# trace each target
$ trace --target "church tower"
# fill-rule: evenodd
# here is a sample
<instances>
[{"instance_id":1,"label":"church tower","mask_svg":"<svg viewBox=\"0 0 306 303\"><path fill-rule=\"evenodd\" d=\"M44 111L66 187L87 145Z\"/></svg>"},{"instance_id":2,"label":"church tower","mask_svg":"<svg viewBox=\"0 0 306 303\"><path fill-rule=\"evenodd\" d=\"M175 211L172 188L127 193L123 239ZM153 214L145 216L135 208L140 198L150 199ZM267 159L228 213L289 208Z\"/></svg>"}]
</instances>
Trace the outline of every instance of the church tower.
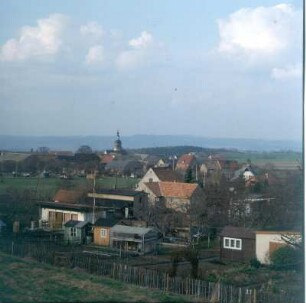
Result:
<instances>
[{"instance_id":1,"label":"church tower","mask_svg":"<svg viewBox=\"0 0 306 303\"><path fill-rule=\"evenodd\" d=\"M119 153L123 152L122 151L122 143L120 139L119 129L118 131L117 129L117 138L114 142L114 144L113 151Z\"/></svg>"}]
</instances>

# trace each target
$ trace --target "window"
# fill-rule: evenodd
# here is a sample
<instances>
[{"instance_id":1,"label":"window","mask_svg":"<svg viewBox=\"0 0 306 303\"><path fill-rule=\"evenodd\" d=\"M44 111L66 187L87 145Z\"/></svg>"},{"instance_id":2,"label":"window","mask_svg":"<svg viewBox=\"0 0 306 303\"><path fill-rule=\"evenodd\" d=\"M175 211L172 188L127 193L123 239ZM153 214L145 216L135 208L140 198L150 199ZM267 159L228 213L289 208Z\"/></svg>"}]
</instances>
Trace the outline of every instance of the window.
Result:
<instances>
[{"instance_id":1,"label":"window","mask_svg":"<svg viewBox=\"0 0 306 303\"><path fill-rule=\"evenodd\" d=\"M76 235L76 228L72 228L74 227L70 228L70 233L71 237L75 237Z\"/></svg>"},{"instance_id":2,"label":"window","mask_svg":"<svg viewBox=\"0 0 306 303\"><path fill-rule=\"evenodd\" d=\"M107 236L107 229L103 229L102 227L101 232L101 238L106 238Z\"/></svg>"},{"instance_id":3,"label":"window","mask_svg":"<svg viewBox=\"0 0 306 303\"><path fill-rule=\"evenodd\" d=\"M242 240L240 239L230 238L224 237L223 243L223 247L225 248L232 249L241 250L242 248Z\"/></svg>"},{"instance_id":4,"label":"window","mask_svg":"<svg viewBox=\"0 0 306 303\"><path fill-rule=\"evenodd\" d=\"M69 222L67 221L71 220L71 214L69 213L64 213L64 222Z\"/></svg>"}]
</instances>

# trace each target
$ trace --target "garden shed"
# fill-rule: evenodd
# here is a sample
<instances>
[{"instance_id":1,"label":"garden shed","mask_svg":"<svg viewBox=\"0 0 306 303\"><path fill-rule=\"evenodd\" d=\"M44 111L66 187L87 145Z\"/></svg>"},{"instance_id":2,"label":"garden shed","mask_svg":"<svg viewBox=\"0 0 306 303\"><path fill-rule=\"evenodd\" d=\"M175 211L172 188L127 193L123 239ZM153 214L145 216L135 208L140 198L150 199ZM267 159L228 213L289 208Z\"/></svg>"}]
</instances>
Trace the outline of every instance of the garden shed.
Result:
<instances>
[{"instance_id":1,"label":"garden shed","mask_svg":"<svg viewBox=\"0 0 306 303\"><path fill-rule=\"evenodd\" d=\"M85 244L87 241L88 243L87 238L90 234L91 233L92 225L91 223L84 221L70 220L64 224L64 239L65 243L70 244Z\"/></svg>"}]
</instances>

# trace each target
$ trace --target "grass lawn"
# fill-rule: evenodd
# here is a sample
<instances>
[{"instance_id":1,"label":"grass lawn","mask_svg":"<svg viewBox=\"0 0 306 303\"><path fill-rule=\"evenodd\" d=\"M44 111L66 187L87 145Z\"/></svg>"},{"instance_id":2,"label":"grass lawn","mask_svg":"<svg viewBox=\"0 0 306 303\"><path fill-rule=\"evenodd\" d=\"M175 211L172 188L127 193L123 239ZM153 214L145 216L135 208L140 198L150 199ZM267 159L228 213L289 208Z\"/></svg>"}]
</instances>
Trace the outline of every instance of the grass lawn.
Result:
<instances>
[{"instance_id":1,"label":"grass lawn","mask_svg":"<svg viewBox=\"0 0 306 303\"><path fill-rule=\"evenodd\" d=\"M107 302L191 302L192 298L177 295L173 295L124 283L111 279L92 275L76 270L61 268L39 263L31 260L23 259L0 253L0 262L1 266L0 277L0 299L2 303L7 302Z\"/></svg>"},{"instance_id":2,"label":"grass lawn","mask_svg":"<svg viewBox=\"0 0 306 303\"><path fill-rule=\"evenodd\" d=\"M39 197L43 197L48 198L54 196L57 190L61 188L69 188L73 189L83 187L92 188L94 182L85 178L80 178L76 177L70 180L65 180L57 178L45 178L37 177L29 178L19 177L15 178L11 177L5 177L0 180L0 195L6 192L8 188L14 189L21 192L25 190L29 190L38 193ZM101 177L96 180L96 188L115 188L133 188L139 180L135 178L109 177Z\"/></svg>"}]
</instances>

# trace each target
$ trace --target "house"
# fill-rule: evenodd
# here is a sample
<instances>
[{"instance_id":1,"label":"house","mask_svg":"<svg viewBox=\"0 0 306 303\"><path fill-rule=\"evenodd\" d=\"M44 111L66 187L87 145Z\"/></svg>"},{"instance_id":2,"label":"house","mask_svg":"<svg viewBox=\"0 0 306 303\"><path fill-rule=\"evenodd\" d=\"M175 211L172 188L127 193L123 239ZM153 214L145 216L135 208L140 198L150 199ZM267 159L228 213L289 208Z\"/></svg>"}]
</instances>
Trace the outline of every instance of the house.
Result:
<instances>
[{"instance_id":1,"label":"house","mask_svg":"<svg viewBox=\"0 0 306 303\"><path fill-rule=\"evenodd\" d=\"M102 208L106 211L108 210L112 210L116 213L118 218L124 218L129 219L127 218L137 217L139 209L141 209L147 202L147 195L146 193L130 189L100 189L94 193L88 193L88 198L93 199L94 197L96 205Z\"/></svg>"},{"instance_id":2,"label":"house","mask_svg":"<svg viewBox=\"0 0 306 303\"><path fill-rule=\"evenodd\" d=\"M99 155L101 162L99 162L103 165L105 165L111 162L115 159L115 155L109 154L103 154Z\"/></svg>"},{"instance_id":3,"label":"house","mask_svg":"<svg viewBox=\"0 0 306 303\"><path fill-rule=\"evenodd\" d=\"M111 175L131 176L132 175L138 177L142 176L143 174L143 166L141 162L134 160L115 160L105 165L105 172Z\"/></svg>"},{"instance_id":4,"label":"house","mask_svg":"<svg viewBox=\"0 0 306 303\"><path fill-rule=\"evenodd\" d=\"M144 183L151 182L159 182L163 181L174 182L181 182L184 180L183 179L180 174L179 174L171 169L167 168L159 167L155 167L149 169L139 182L137 186L137 190L142 190L143 186Z\"/></svg>"},{"instance_id":5,"label":"house","mask_svg":"<svg viewBox=\"0 0 306 303\"><path fill-rule=\"evenodd\" d=\"M101 170L104 170L106 165L110 163L115 159L115 155L113 154L106 154L104 153L99 155L100 159L100 166L99 166Z\"/></svg>"},{"instance_id":6,"label":"house","mask_svg":"<svg viewBox=\"0 0 306 303\"><path fill-rule=\"evenodd\" d=\"M38 203L39 209L39 218L40 216L39 225L41 227L46 227L52 229L63 229L64 224L70 220L81 221L86 221L90 222L92 219L92 206L81 204L83 193L74 191L66 190L61 189L57 192L52 201L42 201Z\"/></svg>"},{"instance_id":7,"label":"house","mask_svg":"<svg viewBox=\"0 0 306 303\"><path fill-rule=\"evenodd\" d=\"M172 182L147 182L143 184L141 189L148 193L148 199L149 203L153 206L157 203L163 203L168 208L185 213L186 213L189 206L193 203L197 202L201 203L203 199L203 192L199 185L194 183Z\"/></svg>"},{"instance_id":8,"label":"house","mask_svg":"<svg viewBox=\"0 0 306 303\"><path fill-rule=\"evenodd\" d=\"M239 167L239 165L237 161L233 160L223 160L219 159L218 161L221 167L222 173L223 176L228 180L229 180L234 177L234 173Z\"/></svg>"},{"instance_id":9,"label":"house","mask_svg":"<svg viewBox=\"0 0 306 303\"><path fill-rule=\"evenodd\" d=\"M185 174L188 169L193 169L196 165L196 159L194 155L192 154L183 154L178 160L176 164L176 170L181 172Z\"/></svg>"},{"instance_id":10,"label":"house","mask_svg":"<svg viewBox=\"0 0 306 303\"><path fill-rule=\"evenodd\" d=\"M273 252L279 248L284 246L289 245L286 239L290 239L297 243L301 243L302 240L301 233L294 231L284 231L276 230L274 231L260 230L255 232L256 236L256 257L260 263L265 264L270 264L270 257Z\"/></svg>"},{"instance_id":11,"label":"house","mask_svg":"<svg viewBox=\"0 0 306 303\"><path fill-rule=\"evenodd\" d=\"M113 248L119 249L128 252L140 254L145 254L150 253L155 251L158 240L158 232L153 228L136 227L121 225L117 224L111 228L111 232L110 245Z\"/></svg>"},{"instance_id":12,"label":"house","mask_svg":"<svg viewBox=\"0 0 306 303\"><path fill-rule=\"evenodd\" d=\"M219 160L210 156L209 156L200 167L200 171L203 176L203 183L206 184L219 184L222 173L222 168Z\"/></svg>"},{"instance_id":13,"label":"house","mask_svg":"<svg viewBox=\"0 0 306 303\"><path fill-rule=\"evenodd\" d=\"M108 246L110 245L110 231L113 226L119 221L114 218L115 217L110 217L106 218L99 218L95 223L93 227L93 243L97 245Z\"/></svg>"},{"instance_id":14,"label":"house","mask_svg":"<svg viewBox=\"0 0 306 303\"><path fill-rule=\"evenodd\" d=\"M38 203L40 216L39 223L39 227L41 228L53 230L60 230L64 228L64 224L70 220L92 222L93 218L93 205L86 204L81 202L82 203L63 203L57 202L43 201Z\"/></svg>"},{"instance_id":15,"label":"house","mask_svg":"<svg viewBox=\"0 0 306 303\"><path fill-rule=\"evenodd\" d=\"M232 176L231 181L233 181L241 177L246 181L248 181L250 178L255 176L255 174L251 165L249 164L243 164L242 167L235 171L233 177Z\"/></svg>"},{"instance_id":16,"label":"house","mask_svg":"<svg viewBox=\"0 0 306 303\"><path fill-rule=\"evenodd\" d=\"M220 235L220 260L226 260L235 261L248 262L256 257L255 242L255 233L253 230L241 227L227 226L223 228L223 229Z\"/></svg>"},{"instance_id":17,"label":"house","mask_svg":"<svg viewBox=\"0 0 306 303\"><path fill-rule=\"evenodd\" d=\"M90 233L92 224L88 222L84 221L70 220L64 224L64 242L67 244L84 244L88 242L88 237Z\"/></svg>"},{"instance_id":18,"label":"house","mask_svg":"<svg viewBox=\"0 0 306 303\"><path fill-rule=\"evenodd\" d=\"M40 214L40 226L54 230L55 229L63 229L66 222L70 220L93 222L100 217L105 218L107 212L112 212L113 215L118 218L131 218L138 213L136 211L146 203L146 195L145 193L129 189L102 189L94 193L84 193L66 190L59 190L52 201L43 201L38 203Z\"/></svg>"}]
</instances>

